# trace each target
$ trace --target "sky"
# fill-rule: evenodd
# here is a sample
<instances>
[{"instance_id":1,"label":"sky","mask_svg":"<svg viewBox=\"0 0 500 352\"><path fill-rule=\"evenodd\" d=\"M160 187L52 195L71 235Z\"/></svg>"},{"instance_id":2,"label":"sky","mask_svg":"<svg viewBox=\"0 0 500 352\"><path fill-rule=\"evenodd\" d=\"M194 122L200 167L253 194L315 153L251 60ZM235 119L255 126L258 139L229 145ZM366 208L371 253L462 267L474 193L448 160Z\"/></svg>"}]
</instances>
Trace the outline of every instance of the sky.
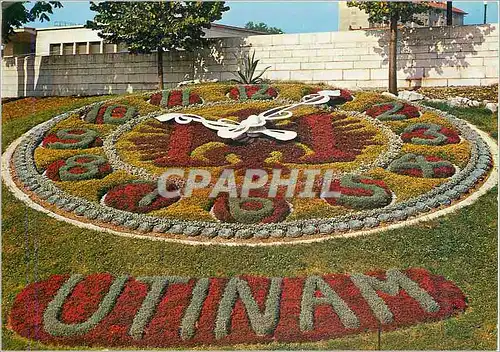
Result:
<instances>
[{"instance_id":1,"label":"sky","mask_svg":"<svg viewBox=\"0 0 500 352\"><path fill-rule=\"evenodd\" d=\"M306 1L297 1L293 2L283 1L267 2L245 1L227 1L230 10L223 14L223 19L217 23L243 27L249 21L265 23L269 26L281 28L286 33L322 32L338 30L338 4L333 1L324 2ZM57 25L83 24L88 20L93 18L94 14L89 8L89 2L69 1L62 1L64 7L60 9L55 9L50 22L33 22L26 26L41 28ZM464 20L465 24L476 24L483 23L484 9L483 1L453 1L453 6L468 12ZM487 6L487 23L498 23L498 1L488 1Z\"/></svg>"}]
</instances>

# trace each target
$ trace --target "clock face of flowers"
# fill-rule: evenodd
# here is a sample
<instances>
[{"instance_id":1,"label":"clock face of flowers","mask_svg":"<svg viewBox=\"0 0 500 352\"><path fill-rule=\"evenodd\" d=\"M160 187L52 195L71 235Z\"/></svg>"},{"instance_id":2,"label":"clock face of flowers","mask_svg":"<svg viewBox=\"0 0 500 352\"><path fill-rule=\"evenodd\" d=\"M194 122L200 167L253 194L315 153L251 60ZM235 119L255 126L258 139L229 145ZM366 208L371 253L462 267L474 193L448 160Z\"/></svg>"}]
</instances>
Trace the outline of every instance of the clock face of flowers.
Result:
<instances>
[{"instance_id":1,"label":"clock face of flowers","mask_svg":"<svg viewBox=\"0 0 500 352\"><path fill-rule=\"evenodd\" d=\"M86 107L54 118L34 129L19 142L11 159L11 176L17 188L28 195L32 201L66 218L136 235L195 241L258 243L283 242L336 236L343 233L373 229L426 214L461 201L482 184L492 165L489 147L479 134L464 122L437 110L397 100L375 93L340 90L324 104L291 106L289 118L265 120L258 128L250 129L237 138L226 138L207 123L225 123L239 128L267 111L298 104L304 96L336 88L294 84L260 85L237 85L211 84L120 98ZM190 121L173 119L163 122L155 117L172 112L201 118ZM284 142L263 131L293 131L297 136Z\"/></svg>"}]
</instances>

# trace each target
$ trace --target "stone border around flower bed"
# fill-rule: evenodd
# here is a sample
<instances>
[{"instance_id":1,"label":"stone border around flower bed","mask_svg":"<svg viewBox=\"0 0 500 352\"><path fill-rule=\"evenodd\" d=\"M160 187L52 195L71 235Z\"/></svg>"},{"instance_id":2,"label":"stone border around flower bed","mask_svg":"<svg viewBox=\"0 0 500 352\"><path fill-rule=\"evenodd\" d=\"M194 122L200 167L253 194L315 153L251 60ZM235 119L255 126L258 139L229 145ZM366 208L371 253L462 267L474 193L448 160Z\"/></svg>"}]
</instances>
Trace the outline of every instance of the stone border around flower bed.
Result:
<instances>
[{"instance_id":1,"label":"stone border around flower bed","mask_svg":"<svg viewBox=\"0 0 500 352\"><path fill-rule=\"evenodd\" d=\"M74 113L82 111L89 106L65 113L35 127L13 143L3 155L3 168L2 172L5 182L18 198L34 208L57 218L82 227L128 236L172 241L193 244L265 245L312 242L341 236L348 237L377 232L386 229L403 226L437 217L469 204L496 184L497 177L496 172L497 145L491 138L466 122L436 109L430 108L415 104L424 111L433 111L450 121L472 144L471 158L467 166L455 175L447 182L427 193L405 202L388 206L384 208L362 212L333 219L311 219L275 224L258 225L226 224L192 221L174 221L126 212L96 204L83 199L66 194L43 176L39 174L34 165L33 152L40 142L47 130ZM126 232L118 231L59 215L31 200L15 183L10 172L11 161L15 168L16 176L26 189L32 192L43 201L54 205L60 210L89 220L127 228ZM493 162L493 171L486 182L481 186L479 191L450 207L424 215L434 209L449 205L471 189L485 176L490 168ZM253 237L260 241L271 237L277 242L252 242L244 241ZM165 238L160 234L174 234L176 238ZM319 235L309 239L297 238ZM197 236L204 237L204 241L197 240ZM183 234L187 239L177 238ZM214 241L217 236L222 241ZM150 236L141 234L151 232ZM492 163L490 152L494 157ZM381 223L388 226L380 227Z\"/></svg>"}]
</instances>

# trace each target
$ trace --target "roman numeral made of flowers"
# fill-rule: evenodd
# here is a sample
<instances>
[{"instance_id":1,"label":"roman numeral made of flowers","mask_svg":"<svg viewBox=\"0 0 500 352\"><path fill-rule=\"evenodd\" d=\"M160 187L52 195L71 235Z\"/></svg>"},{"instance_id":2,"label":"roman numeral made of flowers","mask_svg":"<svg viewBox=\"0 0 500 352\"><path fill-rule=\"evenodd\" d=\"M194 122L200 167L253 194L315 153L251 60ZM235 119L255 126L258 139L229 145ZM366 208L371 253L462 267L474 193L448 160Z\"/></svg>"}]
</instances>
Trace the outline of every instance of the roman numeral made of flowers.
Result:
<instances>
[{"instance_id":1,"label":"roman numeral made of flowers","mask_svg":"<svg viewBox=\"0 0 500 352\"><path fill-rule=\"evenodd\" d=\"M173 120L177 123L182 124L187 124L193 122L198 122L210 129L216 130L219 137L229 139L240 139L244 137L255 137L261 134L283 141L287 141L296 138L297 132L282 130L265 128L266 122L273 120L278 120L290 118L293 114L290 110L302 105L319 105L327 103L332 96L340 96L340 90L324 90L317 93L307 95L302 98L300 102L293 104L270 109L257 115L251 115L241 122L234 121L223 118L216 121L208 120L200 116L192 114L173 113L169 113L155 117L158 121L165 122Z\"/></svg>"}]
</instances>

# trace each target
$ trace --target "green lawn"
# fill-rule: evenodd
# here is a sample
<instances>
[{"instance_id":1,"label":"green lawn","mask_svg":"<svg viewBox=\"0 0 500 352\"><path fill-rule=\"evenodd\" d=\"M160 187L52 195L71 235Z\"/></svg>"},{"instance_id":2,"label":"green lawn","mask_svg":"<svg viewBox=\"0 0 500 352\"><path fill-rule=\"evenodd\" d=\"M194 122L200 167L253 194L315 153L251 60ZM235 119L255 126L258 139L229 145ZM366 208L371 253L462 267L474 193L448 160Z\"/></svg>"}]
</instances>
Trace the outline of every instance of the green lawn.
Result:
<instances>
[{"instance_id":1,"label":"green lawn","mask_svg":"<svg viewBox=\"0 0 500 352\"><path fill-rule=\"evenodd\" d=\"M321 243L257 248L253 247L193 246L154 241L130 239L88 230L82 230L51 218L23 205L3 185L2 200L2 254L3 258L2 277L2 316L5 323L14 298L28 282L43 279L55 273L80 273L109 272L115 274L129 273L134 276L145 275L177 275L199 277L247 274L271 276L292 276L316 273L338 273L365 272L376 269L422 267L454 281L468 297L469 307L463 315L440 322L429 323L382 334L381 348L386 350L459 349L496 349L497 295L497 188L491 191L474 204L453 214L415 226L358 238L329 240ZM233 346L227 348L292 349L377 349L377 333L369 333L346 338L312 343ZM48 113L12 120L3 124L3 144L7 145L26 130L49 118ZM476 124L496 137L496 117L482 109L453 109L449 111ZM54 349L58 346L46 346L20 338L3 327L3 349Z\"/></svg>"}]
</instances>

